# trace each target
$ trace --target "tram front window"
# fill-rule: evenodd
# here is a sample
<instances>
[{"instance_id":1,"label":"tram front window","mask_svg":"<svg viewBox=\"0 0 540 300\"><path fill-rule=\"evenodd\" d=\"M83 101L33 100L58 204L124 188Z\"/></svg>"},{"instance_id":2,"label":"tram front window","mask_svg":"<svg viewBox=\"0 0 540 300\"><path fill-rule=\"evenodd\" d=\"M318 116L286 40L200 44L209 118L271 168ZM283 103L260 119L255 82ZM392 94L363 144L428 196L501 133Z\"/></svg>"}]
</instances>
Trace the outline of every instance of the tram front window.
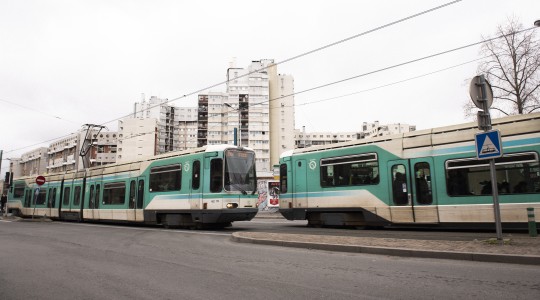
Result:
<instances>
[{"instance_id":1,"label":"tram front window","mask_svg":"<svg viewBox=\"0 0 540 300\"><path fill-rule=\"evenodd\" d=\"M249 192L255 192L257 187L255 168L255 156L254 152L250 151L235 149L230 149L225 152L225 183L224 188L228 191L239 191L246 195Z\"/></svg>"}]
</instances>

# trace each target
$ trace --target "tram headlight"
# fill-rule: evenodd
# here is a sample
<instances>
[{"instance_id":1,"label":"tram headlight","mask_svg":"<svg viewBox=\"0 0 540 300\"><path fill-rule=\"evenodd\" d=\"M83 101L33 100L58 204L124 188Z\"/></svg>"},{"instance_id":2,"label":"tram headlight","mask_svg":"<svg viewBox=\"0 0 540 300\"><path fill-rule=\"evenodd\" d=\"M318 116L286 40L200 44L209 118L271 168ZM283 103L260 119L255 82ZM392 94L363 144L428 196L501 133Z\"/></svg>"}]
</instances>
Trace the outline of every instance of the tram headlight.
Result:
<instances>
[{"instance_id":1,"label":"tram headlight","mask_svg":"<svg viewBox=\"0 0 540 300\"><path fill-rule=\"evenodd\" d=\"M227 203L226 206L229 210L230 209L237 208L238 207L238 203Z\"/></svg>"}]
</instances>

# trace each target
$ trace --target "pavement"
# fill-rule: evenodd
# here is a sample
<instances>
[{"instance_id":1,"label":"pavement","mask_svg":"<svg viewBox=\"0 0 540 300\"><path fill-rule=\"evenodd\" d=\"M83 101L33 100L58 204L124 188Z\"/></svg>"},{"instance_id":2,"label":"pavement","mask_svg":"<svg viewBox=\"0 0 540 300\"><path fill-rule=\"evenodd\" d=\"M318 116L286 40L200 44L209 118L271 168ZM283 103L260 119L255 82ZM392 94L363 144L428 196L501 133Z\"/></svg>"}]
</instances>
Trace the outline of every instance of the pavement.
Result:
<instances>
[{"instance_id":1,"label":"pavement","mask_svg":"<svg viewBox=\"0 0 540 300\"><path fill-rule=\"evenodd\" d=\"M358 235L345 235L296 234L264 232L236 232L232 234L232 239L236 242L320 250L395 256L446 259L536 265L540 265L540 237L532 237L525 233L503 233L503 241L497 240L495 234L463 232L437 232L434 240L433 235L423 238L416 234L414 238L365 237L361 235L362 230L357 230ZM283 219L279 213L262 211L257 214L256 219ZM407 233L402 232L398 234L407 235ZM495 236L491 239L486 236Z\"/></svg>"},{"instance_id":2,"label":"pavement","mask_svg":"<svg viewBox=\"0 0 540 300\"><path fill-rule=\"evenodd\" d=\"M426 236L416 235L412 237L403 231L388 237L388 235L380 237L364 236L362 230L349 230L347 235L340 235L340 231L336 231L336 235L276 233L270 232L234 232L231 239L236 242L299 248L330 251L408 257L462 260L485 262L491 262L534 265L540 265L540 237L531 237L526 233L504 233L502 243L495 238L488 238L496 234L461 232L436 232L437 239L430 235ZM260 211L254 219L280 219L285 220L277 211ZM0 215L0 220L18 221L22 219L17 217ZM51 221L47 218L37 218L32 221ZM400 235L405 238L395 238Z\"/></svg>"}]
</instances>

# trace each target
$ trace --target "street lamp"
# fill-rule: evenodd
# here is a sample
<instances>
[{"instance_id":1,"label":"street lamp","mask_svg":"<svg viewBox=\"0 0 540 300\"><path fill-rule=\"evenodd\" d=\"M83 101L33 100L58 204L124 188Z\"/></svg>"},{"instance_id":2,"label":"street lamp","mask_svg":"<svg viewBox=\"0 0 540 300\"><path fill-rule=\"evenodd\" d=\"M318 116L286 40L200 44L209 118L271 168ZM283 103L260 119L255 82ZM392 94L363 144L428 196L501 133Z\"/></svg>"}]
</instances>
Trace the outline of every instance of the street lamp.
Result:
<instances>
[{"instance_id":1,"label":"street lamp","mask_svg":"<svg viewBox=\"0 0 540 300\"><path fill-rule=\"evenodd\" d=\"M236 145L240 146L240 138L239 136L241 131L240 126L241 128L241 121L240 110L239 108L235 108L228 103L225 103L223 104L230 108L237 111L239 116L238 117L238 128L235 127L234 130L234 145Z\"/></svg>"}]
</instances>

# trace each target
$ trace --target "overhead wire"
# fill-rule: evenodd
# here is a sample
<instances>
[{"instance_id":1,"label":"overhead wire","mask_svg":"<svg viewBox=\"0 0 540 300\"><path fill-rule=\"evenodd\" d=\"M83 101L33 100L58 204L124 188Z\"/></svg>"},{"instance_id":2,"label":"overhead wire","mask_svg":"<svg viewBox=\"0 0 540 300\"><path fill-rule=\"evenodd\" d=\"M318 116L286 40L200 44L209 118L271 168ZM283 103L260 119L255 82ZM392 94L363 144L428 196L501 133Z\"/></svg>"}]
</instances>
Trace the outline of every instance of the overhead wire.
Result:
<instances>
[{"instance_id":1,"label":"overhead wire","mask_svg":"<svg viewBox=\"0 0 540 300\"><path fill-rule=\"evenodd\" d=\"M260 68L232 78L197 90L169 100L166 102L173 102L211 89L241 78L266 70L271 66L275 66L289 62L297 59L320 51L343 43L357 38L383 29L406 21L420 16L443 8L457 3L464 0L455 0L420 12L397 20L360 33L317 48L294 56L290 58L274 63L271 65ZM102 125L117 121L132 114L128 114L101 124ZM146 109L145 110L159 106L161 104L157 104Z\"/></svg>"},{"instance_id":2,"label":"overhead wire","mask_svg":"<svg viewBox=\"0 0 540 300\"><path fill-rule=\"evenodd\" d=\"M286 63L291 61L314 53L346 42L351 40L386 28L406 21L420 16L446 7L464 1L462 0L455 0L443 4L420 12L369 30L337 41L317 48L278 62L271 65L271 66L275 66ZM242 75L202 88L167 101L168 102L173 102L211 89L215 87L220 86L234 80L248 76L252 74L260 72L270 67L270 65L265 67L257 69ZM98 125L104 125L130 116L133 114L131 113L100 124ZM329 84L302 91L301 93L331 85L340 82L335 82ZM8 153L17 151L35 146L33 145L11 150L5 152ZM61 137L35 144L37 145L63 138ZM147 110L158 106L161 104L158 104L143 110ZM269 100L270 101L281 99L282 97ZM351 79L347 79L343 81L350 80Z\"/></svg>"},{"instance_id":3,"label":"overhead wire","mask_svg":"<svg viewBox=\"0 0 540 300\"><path fill-rule=\"evenodd\" d=\"M50 114L46 112L29 107L16 103L3 99L0 98L0 101L3 102L16 106L29 110L48 116L53 118L56 119L72 123L76 124L80 124L79 123L56 115Z\"/></svg>"}]
</instances>

